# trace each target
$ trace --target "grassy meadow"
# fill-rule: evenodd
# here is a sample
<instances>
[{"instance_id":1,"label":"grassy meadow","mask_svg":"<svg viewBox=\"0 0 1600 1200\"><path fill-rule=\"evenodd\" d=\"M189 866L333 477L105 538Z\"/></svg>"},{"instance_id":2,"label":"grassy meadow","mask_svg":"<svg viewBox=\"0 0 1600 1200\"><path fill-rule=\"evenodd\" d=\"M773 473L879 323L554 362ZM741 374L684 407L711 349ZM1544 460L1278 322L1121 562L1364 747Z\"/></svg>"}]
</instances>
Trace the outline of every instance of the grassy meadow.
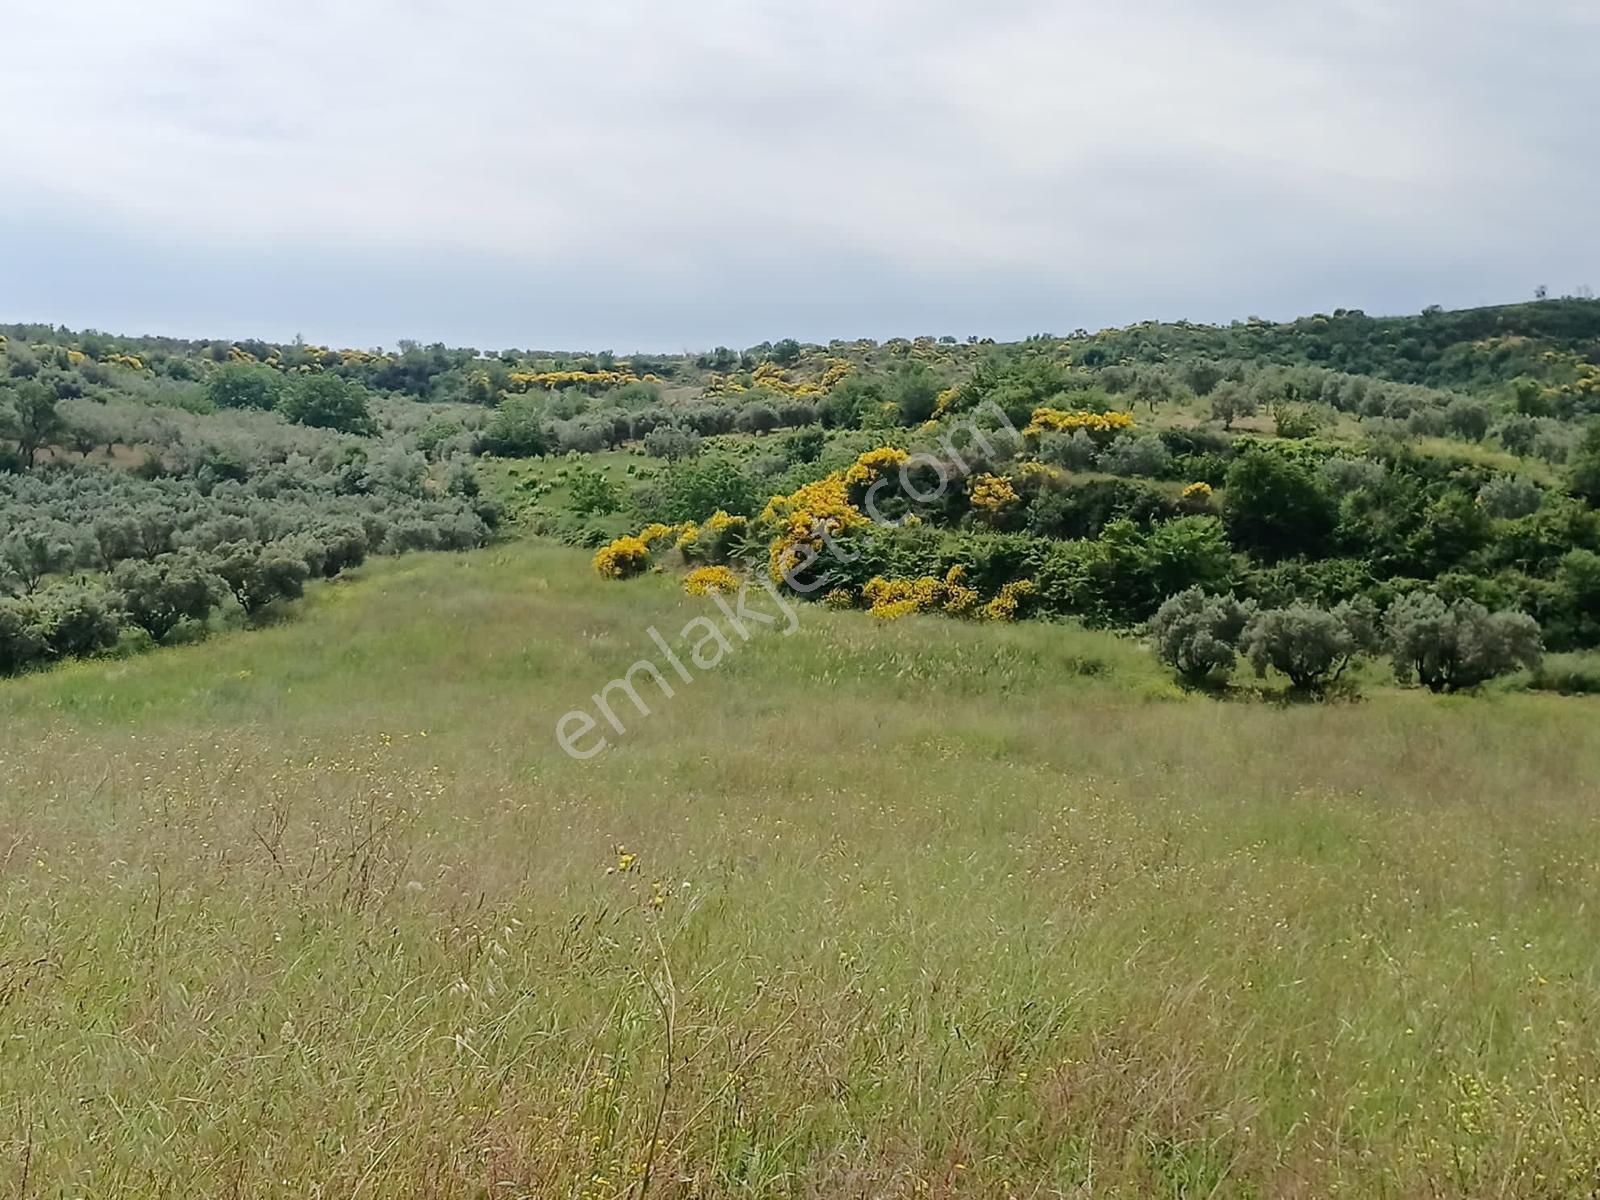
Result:
<instances>
[{"instance_id":1,"label":"grassy meadow","mask_svg":"<svg viewBox=\"0 0 1600 1200\"><path fill-rule=\"evenodd\" d=\"M760 632L588 763L559 752L554 721L653 648L646 632L715 611L664 575L608 584L581 552L530 543L380 562L312 592L293 621L132 659L86 662L0 684L0 1196L825 1197L1592 1196L1600 1178L1600 701L1527 693L1456 699L1376 686L1363 702L1291 706L1187 697L1135 643L1055 625L980 626L924 616L888 623L808 607L794 636Z\"/></svg>"}]
</instances>

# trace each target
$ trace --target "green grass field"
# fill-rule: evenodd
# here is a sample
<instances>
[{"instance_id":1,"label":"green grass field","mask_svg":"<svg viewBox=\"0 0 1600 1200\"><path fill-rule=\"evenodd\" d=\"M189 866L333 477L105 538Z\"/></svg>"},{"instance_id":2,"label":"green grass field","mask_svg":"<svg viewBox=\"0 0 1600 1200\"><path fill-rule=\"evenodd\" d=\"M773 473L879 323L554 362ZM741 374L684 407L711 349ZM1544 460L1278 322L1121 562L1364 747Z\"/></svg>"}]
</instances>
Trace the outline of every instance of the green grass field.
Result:
<instances>
[{"instance_id":1,"label":"green grass field","mask_svg":"<svg viewBox=\"0 0 1600 1200\"><path fill-rule=\"evenodd\" d=\"M581 552L521 543L462 556L413 555L316 590L291 622L121 661L83 663L0 685L0 1195L81 1197L1452 1196L1586 1196L1600 1186L1600 701L1529 694L1454 699L1379 687L1362 703L1287 706L1183 697L1135 643L1050 625L995 627L916 617L889 624L808 607L794 636L760 632L588 763L559 752L553 724L653 647L646 633L715 611L665 577L602 583Z\"/></svg>"}]
</instances>

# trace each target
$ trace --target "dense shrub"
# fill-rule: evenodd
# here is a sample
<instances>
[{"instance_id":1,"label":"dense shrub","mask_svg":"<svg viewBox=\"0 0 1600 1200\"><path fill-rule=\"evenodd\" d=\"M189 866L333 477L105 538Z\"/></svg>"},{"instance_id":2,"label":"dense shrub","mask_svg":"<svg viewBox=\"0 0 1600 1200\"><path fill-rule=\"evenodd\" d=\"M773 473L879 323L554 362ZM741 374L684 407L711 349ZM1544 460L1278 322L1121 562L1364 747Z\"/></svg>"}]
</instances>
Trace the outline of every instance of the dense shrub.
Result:
<instances>
[{"instance_id":1,"label":"dense shrub","mask_svg":"<svg viewBox=\"0 0 1600 1200\"><path fill-rule=\"evenodd\" d=\"M522 458L542 455L551 448L551 437L545 427L542 405L530 395L510 395L503 400L482 431L480 445L485 452L504 457Z\"/></svg>"},{"instance_id":2,"label":"dense shrub","mask_svg":"<svg viewBox=\"0 0 1600 1200\"><path fill-rule=\"evenodd\" d=\"M205 384L204 392L207 399L216 409L251 409L269 411L277 406L285 390L285 378L280 372L260 364L224 364L215 370Z\"/></svg>"},{"instance_id":3,"label":"dense shrub","mask_svg":"<svg viewBox=\"0 0 1600 1200\"><path fill-rule=\"evenodd\" d=\"M1125 435L1116 439L1101 453L1098 464L1102 470L1119 476L1140 476L1159 478L1168 472L1172 456L1160 438L1150 435L1135 436Z\"/></svg>"},{"instance_id":4,"label":"dense shrub","mask_svg":"<svg viewBox=\"0 0 1600 1200\"><path fill-rule=\"evenodd\" d=\"M1501 519L1514 519L1530 515L1539 509L1544 494L1537 485L1520 476L1497 475L1481 487L1477 494L1477 502L1489 516Z\"/></svg>"},{"instance_id":5,"label":"dense shrub","mask_svg":"<svg viewBox=\"0 0 1600 1200\"><path fill-rule=\"evenodd\" d=\"M335 375L325 374L309 376L284 392L277 402L278 411L287 419L295 423L315 428L329 429L349 434L366 435L376 432L365 392L359 385Z\"/></svg>"},{"instance_id":6,"label":"dense shrub","mask_svg":"<svg viewBox=\"0 0 1600 1200\"><path fill-rule=\"evenodd\" d=\"M132 622L147 632L154 641L161 642L182 620L204 622L225 594L225 586L210 558L191 551L164 554L150 560L131 559L118 563L111 576L111 584L118 596L122 608Z\"/></svg>"},{"instance_id":7,"label":"dense shrub","mask_svg":"<svg viewBox=\"0 0 1600 1200\"><path fill-rule=\"evenodd\" d=\"M703 521L719 511L734 515L753 516L765 504L766 494L736 462L722 456L704 455L698 458L673 464L660 480L646 489L641 508L666 522Z\"/></svg>"},{"instance_id":8,"label":"dense shrub","mask_svg":"<svg viewBox=\"0 0 1600 1200\"><path fill-rule=\"evenodd\" d=\"M1270 560L1297 555L1316 556L1323 552L1337 519L1337 509L1310 468L1286 456L1263 450L1252 450L1236 461L1227 474L1224 519L1233 544Z\"/></svg>"},{"instance_id":9,"label":"dense shrub","mask_svg":"<svg viewBox=\"0 0 1600 1200\"><path fill-rule=\"evenodd\" d=\"M702 437L692 430L673 425L660 425L644 435L644 447L651 456L671 461L693 457L702 451Z\"/></svg>"}]
</instances>

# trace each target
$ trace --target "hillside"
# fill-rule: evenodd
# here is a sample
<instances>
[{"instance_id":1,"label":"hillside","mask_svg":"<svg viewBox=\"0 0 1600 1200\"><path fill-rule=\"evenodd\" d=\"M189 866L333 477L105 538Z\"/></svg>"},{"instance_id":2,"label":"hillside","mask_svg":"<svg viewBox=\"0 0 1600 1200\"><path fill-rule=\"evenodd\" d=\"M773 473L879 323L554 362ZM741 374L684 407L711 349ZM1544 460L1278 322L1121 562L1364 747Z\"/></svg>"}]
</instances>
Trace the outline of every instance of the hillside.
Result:
<instances>
[{"instance_id":1,"label":"hillside","mask_svg":"<svg viewBox=\"0 0 1600 1200\"><path fill-rule=\"evenodd\" d=\"M1541 655L1600 649L1600 302L1572 299L1382 320L1344 311L1285 324L1149 325L997 345L951 337L804 345L792 340L677 357L459 350L406 344L396 351L131 338L12 326L0 350L0 675L108 652L125 653L276 618L314 581L381 554L479 547L507 537L540 536L599 551L601 569L619 578L655 566L708 570L687 586L728 588L755 574L778 579L805 554L839 548L820 591L785 579L790 594L888 618L933 609L977 619L1039 618L1136 632L1161 615L1163 653L1191 684L1222 685L1240 657L1299 694L1322 694L1353 661L1383 655L1436 690L1463 690L1522 668L1537 686L1600 687L1600 671L1581 661L1541 673Z\"/></svg>"}]
</instances>

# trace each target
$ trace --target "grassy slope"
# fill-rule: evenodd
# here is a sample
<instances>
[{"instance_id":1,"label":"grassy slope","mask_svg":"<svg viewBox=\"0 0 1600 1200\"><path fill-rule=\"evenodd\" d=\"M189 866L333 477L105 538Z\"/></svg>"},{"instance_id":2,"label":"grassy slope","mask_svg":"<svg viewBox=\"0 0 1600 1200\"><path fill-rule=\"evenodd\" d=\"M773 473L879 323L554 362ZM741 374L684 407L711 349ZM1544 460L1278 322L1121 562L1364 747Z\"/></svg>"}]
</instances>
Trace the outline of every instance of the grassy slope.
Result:
<instances>
[{"instance_id":1,"label":"grassy slope","mask_svg":"<svg viewBox=\"0 0 1600 1200\"><path fill-rule=\"evenodd\" d=\"M606 585L576 552L518 545L461 557L412 556L318 591L295 623L118 663L84 663L0 687L0 1186L40 1195L613 1196L648 1182L655 1195L1573 1195L1600 1179L1600 966L1593 901L1600 878L1598 706L1530 694L1455 701L1389 690L1360 705L1285 708L1179 698L1135 646L1039 624L1002 629L807 610L795 636L759 635L592 763L574 763L554 749L553 720L645 652L649 623L669 631L710 608L660 578ZM615 873L617 844L639 855L637 871Z\"/></svg>"}]
</instances>

